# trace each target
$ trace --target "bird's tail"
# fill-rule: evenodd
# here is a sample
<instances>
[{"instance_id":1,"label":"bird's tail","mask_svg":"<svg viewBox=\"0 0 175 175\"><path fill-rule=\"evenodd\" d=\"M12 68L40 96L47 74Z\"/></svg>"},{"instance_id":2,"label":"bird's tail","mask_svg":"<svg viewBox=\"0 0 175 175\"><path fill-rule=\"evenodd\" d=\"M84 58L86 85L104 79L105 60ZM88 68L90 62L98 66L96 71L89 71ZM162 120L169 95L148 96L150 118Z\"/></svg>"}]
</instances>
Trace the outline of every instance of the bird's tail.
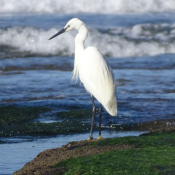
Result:
<instances>
[{"instance_id":1,"label":"bird's tail","mask_svg":"<svg viewBox=\"0 0 175 175\"><path fill-rule=\"evenodd\" d=\"M113 116L117 116L117 100L118 99L114 98L112 99L105 105L104 106L108 113Z\"/></svg>"}]
</instances>

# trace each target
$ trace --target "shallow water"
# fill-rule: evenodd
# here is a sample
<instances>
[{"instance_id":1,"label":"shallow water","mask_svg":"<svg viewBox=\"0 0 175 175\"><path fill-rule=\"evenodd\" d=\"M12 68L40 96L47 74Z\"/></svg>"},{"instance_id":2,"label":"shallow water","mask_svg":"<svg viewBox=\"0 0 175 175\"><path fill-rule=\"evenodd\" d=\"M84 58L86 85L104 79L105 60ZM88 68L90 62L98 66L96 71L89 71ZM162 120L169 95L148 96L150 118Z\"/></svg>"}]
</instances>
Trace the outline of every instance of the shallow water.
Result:
<instances>
[{"instance_id":1,"label":"shallow water","mask_svg":"<svg viewBox=\"0 0 175 175\"><path fill-rule=\"evenodd\" d=\"M76 32L67 33L51 41L47 40L66 24L68 20L74 17L82 19L86 24L89 30L88 38L86 42L86 46L93 45L98 47L106 58L114 71L117 85L118 111L118 117L112 117L103 110L102 126L104 130L102 131L103 137L118 137L128 135L138 135L147 130L153 127L151 123L158 123L163 121L166 125L174 125L175 110L174 106L175 98L175 39L174 35L175 31L175 24L174 1L168 1L168 4L161 0L162 7L155 2L149 3L144 0L144 7L139 1L128 5L125 1L111 1L106 5L100 0L98 6L90 6L90 1L86 1L86 9L81 10L85 3L83 0L76 8L67 0L59 6L55 5L55 1L43 1L43 6L34 0L29 3L25 0L15 3L12 0L3 2L0 12L0 102L0 106L10 105L25 106L46 106L52 108L52 111L39 116L32 122L51 123L59 120L55 116L55 112L66 111L78 109L91 109L91 101L89 96L80 82L76 84L71 79L74 62L74 39ZM0 140L6 140L8 144L0 144L0 174L10 174L20 168L26 163L31 160L40 152L44 150L61 146L69 141L85 139L88 137L88 133L71 135L59 135L56 137L36 137L32 138L31 136L10 138L0 138ZM122 129L129 125L129 131ZM30 8L34 2L36 8ZM94 123L98 123L97 115ZM120 126L120 129L116 129L115 126ZM97 131L94 136L97 137ZM96 104L98 108L98 102Z\"/></svg>"},{"instance_id":2,"label":"shallow water","mask_svg":"<svg viewBox=\"0 0 175 175\"><path fill-rule=\"evenodd\" d=\"M118 117L114 118L105 113L104 119L106 123L110 121L120 123L139 123L159 119L168 119L174 117L175 113L173 106L173 102L175 98L174 83L175 85L174 74L175 76L174 66L170 69L167 68L167 64L162 61L157 63L163 68L159 69L155 65L154 68L143 67L145 63L145 59L139 58L139 64L135 58L130 58L130 64L124 59L123 63L121 64L122 59L116 59L116 60L108 58L109 63L112 65L120 65L120 69L113 68L113 71L116 78L117 88L118 106L119 108ZM69 106L73 105L74 107L91 108L91 104L90 95L85 90L82 84L71 82L71 71L47 70L21 70L19 71L9 71L1 74L0 91L0 101L5 104L9 104L28 105L44 105L48 106L57 105L57 111L62 110L67 110ZM150 63L148 58L146 64L149 67L153 64L154 57L152 57ZM171 65L172 66L174 59L170 57ZM164 56L168 58L168 55ZM127 66L124 64L127 63Z\"/></svg>"}]
</instances>

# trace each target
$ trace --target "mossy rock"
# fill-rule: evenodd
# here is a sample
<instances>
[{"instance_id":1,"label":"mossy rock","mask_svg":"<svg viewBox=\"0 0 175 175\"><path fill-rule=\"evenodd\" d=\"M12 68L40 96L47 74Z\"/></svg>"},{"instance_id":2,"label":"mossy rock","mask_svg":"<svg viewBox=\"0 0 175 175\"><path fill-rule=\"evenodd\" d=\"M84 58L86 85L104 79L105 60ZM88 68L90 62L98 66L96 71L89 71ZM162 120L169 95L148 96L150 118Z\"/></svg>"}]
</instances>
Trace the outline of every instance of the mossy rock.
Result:
<instances>
[{"instance_id":1,"label":"mossy rock","mask_svg":"<svg viewBox=\"0 0 175 175\"><path fill-rule=\"evenodd\" d=\"M37 106L38 107L25 107L9 106L0 106L0 126L3 125L11 125L13 123L22 123L24 122L38 117L39 114L52 110L50 108Z\"/></svg>"},{"instance_id":2,"label":"mossy rock","mask_svg":"<svg viewBox=\"0 0 175 175\"><path fill-rule=\"evenodd\" d=\"M87 141L87 140L68 143L60 148L46 150L43 152L37 155L35 159L25 165L22 169L17 171L14 175L31 174L35 171L36 174L61 175L85 175L90 174L97 175L101 174L106 175L112 174L131 175L160 175L169 174L174 175L175 169L175 162L174 164L175 156L175 132L174 131L170 132L160 132L149 134L141 135L137 137L131 136L126 137Z\"/></svg>"},{"instance_id":3,"label":"mossy rock","mask_svg":"<svg viewBox=\"0 0 175 175\"><path fill-rule=\"evenodd\" d=\"M0 137L20 136L26 135L39 136L46 136L62 134L68 134L79 133L88 132L90 129L90 124L87 124L74 121L63 121L63 122L45 123L28 123L15 125L6 127L0 128Z\"/></svg>"},{"instance_id":4,"label":"mossy rock","mask_svg":"<svg viewBox=\"0 0 175 175\"><path fill-rule=\"evenodd\" d=\"M147 174L151 175L168 174L175 174L175 162L174 164L175 156L175 132L173 131L171 132L166 132L160 133L160 132L149 134L142 135L138 137L133 136L120 138L106 139L96 142L92 142L88 143L88 146L95 146L102 147L120 145L127 145L131 146L130 149L124 149L112 151L107 151L101 154L97 154L92 156L84 156L77 158L71 158L60 162L52 166L56 168L64 167L63 175L78 174L107 174L105 175L112 174L133 174L138 175Z\"/></svg>"},{"instance_id":5,"label":"mossy rock","mask_svg":"<svg viewBox=\"0 0 175 175\"><path fill-rule=\"evenodd\" d=\"M66 119L73 120L84 121L88 119L91 119L92 117L92 111L90 110L70 110L72 111L63 112L59 112L55 115L61 119L65 119L66 121Z\"/></svg>"},{"instance_id":6,"label":"mossy rock","mask_svg":"<svg viewBox=\"0 0 175 175\"><path fill-rule=\"evenodd\" d=\"M59 112L55 115L60 119L64 119L60 122L46 123L41 123L39 122L35 123L33 122L35 118L36 118L41 114L52 110L52 109L45 107L26 107L6 106L2 106L4 107L0 107L0 126L1 124L0 131L0 137L22 136L28 135L37 136L46 136L62 134L67 134L78 133L89 132L91 122L87 122L87 119L91 119L91 111L89 110L74 110L66 112ZM94 129L96 129L96 127L94 124Z\"/></svg>"}]
</instances>

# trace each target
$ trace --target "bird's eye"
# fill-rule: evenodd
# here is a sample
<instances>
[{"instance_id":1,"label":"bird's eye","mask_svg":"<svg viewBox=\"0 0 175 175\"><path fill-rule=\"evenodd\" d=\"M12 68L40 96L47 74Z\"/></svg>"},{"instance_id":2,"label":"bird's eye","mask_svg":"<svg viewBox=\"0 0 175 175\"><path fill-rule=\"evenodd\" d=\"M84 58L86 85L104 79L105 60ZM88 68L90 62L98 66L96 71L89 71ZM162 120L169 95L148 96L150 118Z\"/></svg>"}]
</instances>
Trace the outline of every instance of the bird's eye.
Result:
<instances>
[{"instance_id":1,"label":"bird's eye","mask_svg":"<svg viewBox=\"0 0 175 175\"><path fill-rule=\"evenodd\" d=\"M71 26L69 25L66 27L69 28Z\"/></svg>"}]
</instances>

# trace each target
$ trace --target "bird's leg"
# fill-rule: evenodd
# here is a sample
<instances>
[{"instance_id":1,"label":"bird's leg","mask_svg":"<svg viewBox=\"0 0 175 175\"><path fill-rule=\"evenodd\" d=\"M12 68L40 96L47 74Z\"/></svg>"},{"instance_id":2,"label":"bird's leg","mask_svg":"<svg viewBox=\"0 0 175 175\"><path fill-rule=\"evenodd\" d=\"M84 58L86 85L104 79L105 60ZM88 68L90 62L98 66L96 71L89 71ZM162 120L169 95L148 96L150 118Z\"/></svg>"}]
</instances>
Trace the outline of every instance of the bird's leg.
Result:
<instances>
[{"instance_id":1,"label":"bird's leg","mask_svg":"<svg viewBox=\"0 0 175 175\"><path fill-rule=\"evenodd\" d=\"M92 117L91 126L90 135L88 139L88 140L93 139L93 127L95 114L96 108L95 110L94 98L92 94L91 98L92 102Z\"/></svg>"},{"instance_id":2,"label":"bird's leg","mask_svg":"<svg viewBox=\"0 0 175 175\"><path fill-rule=\"evenodd\" d=\"M102 138L101 137L101 121L102 111L102 107L100 102L99 107L99 135L98 139Z\"/></svg>"}]
</instances>

